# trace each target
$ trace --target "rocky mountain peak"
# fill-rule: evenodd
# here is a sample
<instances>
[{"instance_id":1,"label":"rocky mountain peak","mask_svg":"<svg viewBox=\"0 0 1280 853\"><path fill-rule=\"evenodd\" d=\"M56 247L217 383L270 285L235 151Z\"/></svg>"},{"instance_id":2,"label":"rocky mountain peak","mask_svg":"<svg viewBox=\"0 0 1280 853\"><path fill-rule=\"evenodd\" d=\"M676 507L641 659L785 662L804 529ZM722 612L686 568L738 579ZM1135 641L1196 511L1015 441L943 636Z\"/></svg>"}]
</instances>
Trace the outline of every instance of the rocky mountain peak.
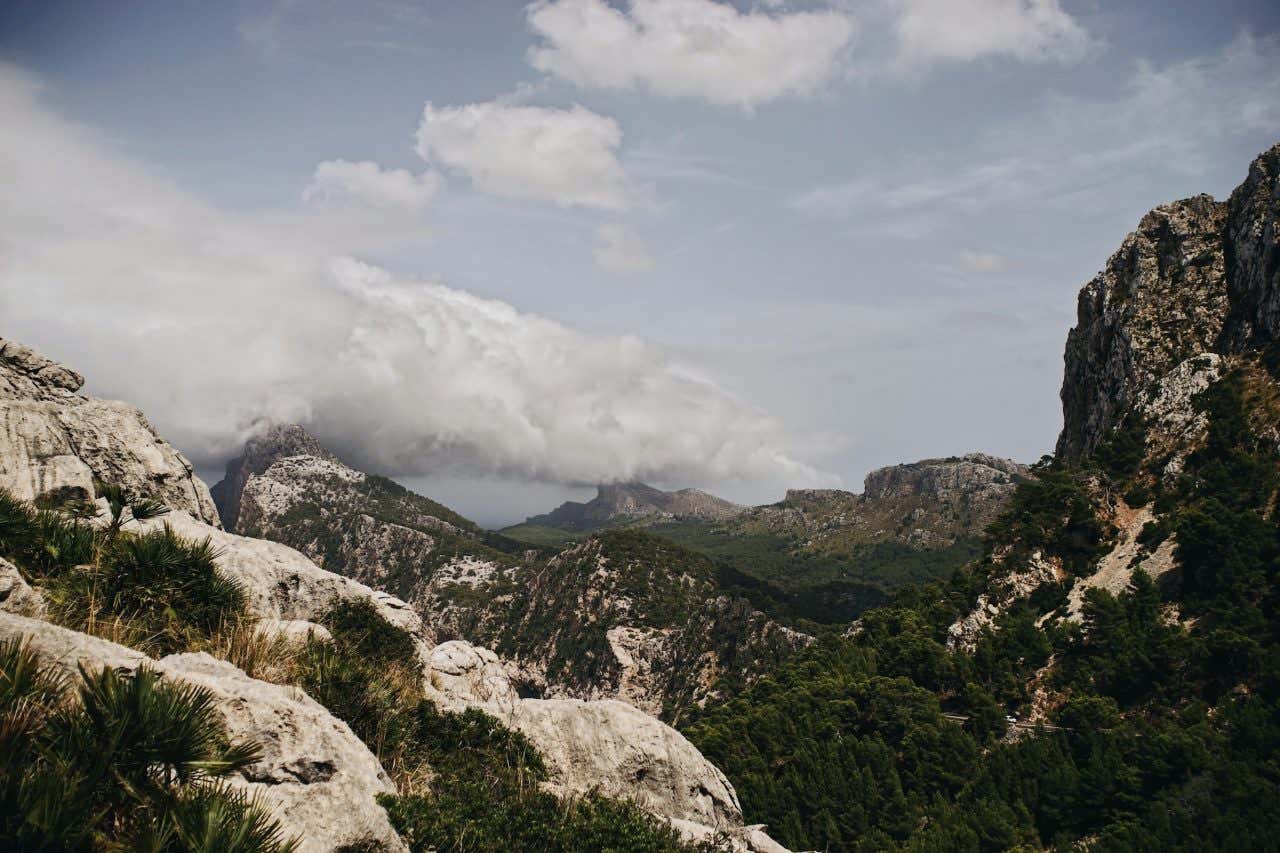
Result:
<instances>
[{"instance_id":1,"label":"rocky mountain peak","mask_svg":"<svg viewBox=\"0 0 1280 853\"><path fill-rule=\"evenodd\" d=\"M245 444L241 455L227 462L225 477L211 488L211 492L224 524L233 531L239 519L241 495L250 476L262 474L278 460L296 456L308 456L336 463L336 458L327 450L302 426L295 424L273 424L252 437Z\"/></svg>"},{"instance_id":2,"label":"rocky mountain peak","mask_svg":"<svg viewBox=\"0 0 1280 853\"><path fill-rule=\"evenodd\" d=\"M865 479L863 497L868 500L880 500L918 496L944 501L962 494L968 494L994 486L1007 486L1030 474L1026 466L1011 460L980 453L971 453L958 457L928 459L885 467L870 472Z\"/></svg>"},{"instance_id":3,"label":"rocky mountain peak","mask_svg":"<svg viewBox=\"0 0 1280 853\"><path fill-rule=\"evenodd\" d=\"M1256 158L1245 181L1225 203L1203 194L1161 206L1148 213L1095 278L1079 292L1077 325L1068 334L1062 392L1064 426L1057 445L1058 455L1068 461L1089 455L1127 409L1147 404L1160 390L1162 381L1187 362L1207 354L1231 355L1247 345L1273 341L1280 327L1280 151L1280 144Z\"/></svg>"},{"instance_id":4,"label":"rocky mountain peak","mask_svg":"<svg viewBox=\"0 0 1280 853\"><path fill-rule=\"evenodd\" d=\"M688 520L715 521L730 518L745 511L744 507L698 489L688 488L671 492L661 490L640 482L600 484L597 488L597 496L589 502L566 502L550 513L528 518L527 524L586 531L619 522Z\"/></svg>"},{"instance_id":5,"label":"rocky mountain peak","mask_svg":"<svg viewBox=\"0 0 1280 853\"><path fill-rule=\"evenodd\" d=\"M1233 309L1223 344L1225 349L1236 351L1246 346L1264 344L1275 340L1280 333L1280 142L1254 160L1244 183L1233 192L1227 204L1226 252L1229 265L1229 289Z\"/></svg>"},{"instance_id":6,"label":"rocky mountain peak","mask_svg":"<svg viewBox=\"0 0 1280 853\"><path fill-rule=\"evenodd\" d=\"M85 379L78 373L40 354L16 341L0 338L0 397L8 399L45 399L73 394L81 389Z\"/></svg>"}]
</instances>

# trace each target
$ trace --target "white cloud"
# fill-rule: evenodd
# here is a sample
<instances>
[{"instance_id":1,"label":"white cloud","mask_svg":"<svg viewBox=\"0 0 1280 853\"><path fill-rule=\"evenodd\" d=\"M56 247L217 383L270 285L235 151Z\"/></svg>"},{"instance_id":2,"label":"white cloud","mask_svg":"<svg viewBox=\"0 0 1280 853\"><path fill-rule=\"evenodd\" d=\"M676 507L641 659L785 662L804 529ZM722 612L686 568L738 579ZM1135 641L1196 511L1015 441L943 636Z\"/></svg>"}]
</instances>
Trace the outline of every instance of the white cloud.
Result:
<instances>
[{"instance_id":1,"label":"white cloud","mask_svg":"<svg viewBox=\"0 0 1280 853\"><path fill-rule=\"evenodd\" d=\"M897 52L890 65L900 71L919 70L942 62L966 62L989 57L1005 57L1023 61L1071 61L1081 59L1091 47L1090 37L1079 23L1060 7L1059 0L892 0L893 18L890 26Z\"/></svg>"},{"instance_id":2,"label":"white cloud","mask_svg":"<svg viewBox=\"0 0 1280 853\"><path fill-rule=\"evenodd\" d=\"M730 5L709 0L630 0L626 11L615 9L602 0L540 0L527 7L528 24L542 41L528 52L533 67L584 88L644 89L666 97L695 98L721 105L748 108L779 99L817 94L840 74L856 31L852 15L833 10L789 13L740 12Z\"/></svg>"},{"instance_id":3,"label":"white cloud","mask_svg":"<svg viewBox=\"0 0 1280 853\"><path fill-rule=\"evenodd\" d=\"M997 253L988 251L962 250L959 256L960 267L970 272L989 274L1003 272L1007 267L1007 258Z\"/></svg>"},{"instance_id":4,"label":"white cloud","mask_svg":"<svg viewBox=\"0 0 1280 853\"><path fill-rule=\"evenodd\" d=\"M121 155L95 133L50 114L30 81L0 66L0 182L0 308L4 333L86 371L92 391L141 405L162 432L202 465L224 461L263 419L305 422L355 463L393 474L480 470L570 483L636 478L707 483L724 478L774 477L813 481L813 472L790 457L781 423L710 383L693 379L656 349L633 337L599 337L430 281L403 277L344 256L342 231L310 232L307 217L249 217L216 210Z\"/></svg>"},{"instance_id":5,"label":"white cloud","mask_svg":"<svg viewBox=\"0 0 1280 853\"><path fill-rule=\"evenodd\" d=\"M378 208L420 210L427 206L439 190L443 180L439 173L430 170L417 176L405 169L383 169L376 163L369 161L352 162L340 159L321 162L317 165L312 181L304 192L304 201L319 201L353 199Z\"/></svg>"},{"instance_id":6,"label":"white cloud","mask_svg":"<svg viewBox=\"0 0 1280 853\"><path fill-rule=\"evenodd\" d=\"M653 260L641 238L628 228L614 223L599 226L596 232L599 243L594 252L596 263L607 271L622 275L643 272L653 268Z\"/></svg>"},{"instance_id":7,"label":"white cloud","mask_svg":"<svg viewBox=\"0 0 1280 853\"><path fill-rule=\"evenodd\" d=\"M697 99L748 110L778 100L817 96L847 78L912 77L941 64L1001 58L1024 62L1071 62L1083 59L1096 44L1084 27L1055 0L875 0L820 10L788 11L777 1L746 12L718 0L630 0L620 9L603 0L537 0L526 9L528 24L539 40L528 52L529 62L538 70L583 88L648 91L664 97Z\"/></svg>"},{"instance_id":8,"label":"white cloud","mask_svg":"<svg viewBox=\"0 0 1280 853\"><path fill-rule=\"evenodd\" d=\"M840 183L814 188L793 199L793 206L810 215L867 223L882 229L895 222L917 222L924 216L939 226L965 222L986 211L1058 207L1110 209L1109 193L1147 172L1199 175L1212 165L1210 155L1225 140L1280 133L1280 37L1255 38L1243 34L1217 55L1158 67L1140 63L1112 97L1087 98L1050 95L1039 109L1023 119L996 127L964 159L939 157L909 161Z\"/></svg>"},{"instance_id":9,"label":"white cloud","mask_svg":"<svg viewBox=\"0 0 1280 853\"><path fill-rule=\"evenodd\" d=\"M437 108L428 102L416 135L418 153L433 165L466 175L478 190L501 197L551 202L564 207L574 206L617 211L629 208L635 194L616 155L623 136L618 122L577 105L569 109L537 107L497 100L454 107Z\"/></svg>"}]
</instances>

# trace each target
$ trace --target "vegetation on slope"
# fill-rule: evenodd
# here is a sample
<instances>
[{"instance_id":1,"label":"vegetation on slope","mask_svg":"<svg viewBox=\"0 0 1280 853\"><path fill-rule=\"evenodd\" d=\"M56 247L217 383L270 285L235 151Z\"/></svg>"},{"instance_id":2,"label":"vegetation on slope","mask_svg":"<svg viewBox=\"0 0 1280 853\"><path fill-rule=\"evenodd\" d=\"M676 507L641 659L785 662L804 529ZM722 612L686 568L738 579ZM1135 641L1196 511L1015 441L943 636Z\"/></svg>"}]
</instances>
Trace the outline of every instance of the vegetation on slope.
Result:
<instances>
[{"instance_id":1,"label":"vegetation on slope","mask_svg":"<svg viewBox=\"0 0 1280 853\"><path fill-rule=\"evenodd\" d=\"M482 712L443 713L424 697L413 639L381 618L369 601L336 602L325 619L334 642L309 641L301 651L255 636L240 588L218 572L210 543L186 541L167 528L137 535L120 524L94 526L63 511L36 508L0 492L0 555L12 561L49 599L58 622L157 654L203 649L228 658L254 676L297 685L352 727L396 781L402 795L383 799L394 824L414 850L466 851L545 850L677 851L686 849L670 827L632 804L594 796L562 800L542 790L546 768L536 750L523 736ZM292 848L260 808L217 782L258 759L254 744L228 744L208 692L163 681L144 668L134 675L84 673L77 704L62 702L65 685L16 644L0 644L0 844L19 849L143 849L161 851L284 851Z\"/></svg>"},{"instance_id":2,"label":"vegetation on slope","mask_svg":"<svg viewBox=\"0 0 1280 853\"><path fill-rule=\"evenodd\" d=\"M670 827L631 804L596 796L560 799L539 787L548 776L540 754L522 734L507 728L492 717L472 708L462 713L443 712L423 695L413 645L408 635L384 621L367 601L336 604L325 621L334 636L333 644L311 641L299 664L299 683L367 743L397 783L400 795L379 797L400 834L414 851L613 850L640 853L686 850Z\"/></svg>"},{"instance_id":3,"label":"vegetation on slope","mask_svg":"<svg viewBox=\"0 0 1280 853\"><path fill-rule=\"evenodd\" d=\"M1006 612L970 653L945 649L946 627L969 608L993 567L983 560L945 582L903 591L890 606L867 613L857 637L827 639L729 703L708 709L684 727L687 734L728 775L740 794L747 820L768 822L783 844L808 849L1004 850L1018 846L1065 848L1087 839L1091 850L1229 850L1269 848L1280 831L1280 556L1275 503L1280 464L1274 441L1274 383L1249 366L1211 387L1197 402L1210 418L1209 436L1174 483L1162 486L1133 455L1125 428L1088 471L1045 465L1038 483L1025 484L990 533L991 545L1004 551L1039 550L1060 558L1070 573L1084 573L1107 534L1095 495L1146 489L1165 515L1144 537L1150 547L1175 534L1180 569L1161 587L1140 571L1119 597L1095 588L1085 594L1082 626L1050 620L1042 631L1035 622L1065 602L1066 585L1047 585ZM1054 730L1005 732L1004 713L1023 713L1037 687L1052 697Z\"/></svg>"},{"instance_id":4,"label":"vegetation on slope","mask_svg":"<svg viewBox=\"0 0 1280 853\"><path fill-rule=\"evenodd\" d=\"M284 853L295 848L263 808L219 781L258 760L261 748L251 743L229 743L210 694L200 688L165 682L145 667L132 674L83 670L76 696L68 701L66 681L17 641L0 642L0 846L13 850L127 850L251 853Z\"/></svg>"}]
</instances>

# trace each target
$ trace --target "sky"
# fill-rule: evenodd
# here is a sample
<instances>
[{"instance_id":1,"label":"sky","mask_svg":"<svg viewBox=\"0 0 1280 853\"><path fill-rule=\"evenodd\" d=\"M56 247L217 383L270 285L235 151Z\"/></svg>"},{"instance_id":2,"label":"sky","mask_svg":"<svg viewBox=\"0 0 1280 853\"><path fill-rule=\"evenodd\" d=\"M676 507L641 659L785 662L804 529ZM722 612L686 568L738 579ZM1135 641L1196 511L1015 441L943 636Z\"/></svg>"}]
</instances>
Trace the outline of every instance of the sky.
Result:
<instances>
[{"instance_id":1,"label":"sky","mask_svg":"<svg viewBox=\"0 0 1280 853\"><path fill-rule=\"evenodd\" d=\"M1224 199L1257 153L1280 140L1280 5L1242 0L863 0L724 2L713 0L412 0L243 2L0 0L0 331L82 371L90 393L134 402L211 482L246 438L271 421L301 421L350 464L389 475L491 527L592 495L592 483L639 479L667 488L697 486L745 503L772 503L789 487L859 488L872 467L978 450L1030 461L1051 450L1060 426L1061 355L1079 291L1150 207L1202 191Z\"/></svg>"}]
</instances>

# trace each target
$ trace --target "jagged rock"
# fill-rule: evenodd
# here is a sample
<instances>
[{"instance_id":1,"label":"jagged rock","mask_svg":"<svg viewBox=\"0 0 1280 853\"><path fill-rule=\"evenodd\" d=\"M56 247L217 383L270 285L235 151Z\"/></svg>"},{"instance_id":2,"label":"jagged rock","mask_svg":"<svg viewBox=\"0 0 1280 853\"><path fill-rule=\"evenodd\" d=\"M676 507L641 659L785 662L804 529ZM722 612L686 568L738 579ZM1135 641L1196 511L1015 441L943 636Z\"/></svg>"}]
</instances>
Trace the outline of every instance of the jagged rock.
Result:
<instances>
[{"instance_id":1,"label":"jagged rock","mask_svg":"<svg viewBox=\"0 0 1280 853\"><path fill-rule=\"evenodd\" d=\"M1224 337L1223 350L1238 351L1249 345L1262 345L1280 338L1280 143L1255 159L1243 184L1233 192L1228 202L1228 219L1226 231L1229 287L1233 307Z\"/></svg>"},{"instance_id":2,"label":"jagged rock","mask_svg":"<svg viewBox=\"0 0 1280 853\"><path fill-rule=\"evenodd\" d=\"M595 789L606 796L628 798L657 815L713 827L741 825L741 811L735 791L722 774L677 731L628 704L613 700L521 699L515 684L501 682L510 677L493 653L459 641L442 644L430 655L429 689L447 708L479 707L525 734L545 758L551 778L551 787L559 793L583 794Z\"/></svg>"},{"instance_id":3,"label":"jagged rock","mask_svg":"<svg viewBox=\"0 0 1280 853\"><path fill-rule=\"evenodd\" d=\"M589 531L608 526L633 525L638 522L654 523L676 521L722 521L744 512L746 508L697 489L690 488L672 492L662 491L640 482L604 484L597 487L597 495L590 503L566 502L550 513L528 518L525 524L551 527L573 531Z\"/></svg>"},{"instance_id":4,"label":"jagged rock","mask_svg":"<svg viewBox=\"0 0 1280 853\"><path fill-rule=\"evenodd\" d=\"M319 442L299 425L273 425L247 441L240 456L228 462L224 479L212 487L211 494L216 503L224 525L229 530L238 531L241 496L251 476L264 473L274 462L287 457L304 456L327 462L336 462L336 458L321 446Z\"/></svg>"},{"instance_id":5,"label":"jagged rock","mask_svg":"<svg viewBox=\"0 0 1280 853\"><path fill-rule=\"evenodd\" d=\"M1124 410L1149 404L1166 378L1183 365L1210 354L1229 356L1274 340L1280 332L1280 148L1278 144L1255 159L1245 181L1224 204L1204 195L1158 207L1146 215L1099 275L1080 291L1077 326L1069 333L1065 356L1066 367L1062 389L1064 427L1056 450L1065 460L1079 460L1093 451Z\"/></svg>"},{"instance_id":6,"label":"jagged rock","mask_svg":"<svg viewBox=\"0 0 1280 853\"><path fill-rule=\"evenodd\" d=\"M92 498L94 478L120 486L130 493L152 495L175 509L191 512L208 524L221 525L210 494L185 458L161 438L140 411L123 403L87 397L76 393L84 381L79 375L12 341L0 339L0 487L26 501L46 496Z\"/></svg>"},{"instance_id":7,"label":"jagged rock","mask_svg":"<svg viewBox=\"0 0 1280 853\"><path fill-rule=\"evenodd\" d=\"M174 513L142 523L129 522L126 529L144 531L169 526L182 537L198 541L208 538L216 551L218 570L241 583L247 594L249 610L253 615L265 619L318 621L337 600L369 599L388 622L405 630L427 646L434 642L434 636L414 610L403 601L353 580L320 568L296 550L274 542L240 536L210 526L183 513Z\"/></svg>"},{"instance_id":8,"label":"jagged rock","mask_svg":"<svg viewBox=\"0 0 1280 853\"><path fill-rule=\"evenodd\" d=\"M213 489L225 516L239 533L286 544L306 555L317 565L398 596L428 615L440 636L457 636L458 628L449 596L441 597L442 590L477 586L500 577L520 559L484 545L483 531L454 512L387 479L366 474L343 464L301 426L276 426L248 442L241 456L228 464L226 477Z\"/></svg>"},{"instance_id":9,"label":"jagged rock","mask_svg":"<svg viewBox=\"0 0 1280 853\"><path fill-rule=\"evenodd\" d=\"M478 704L500 708L510 708L521 698L509 670L492 651L457 640L439 644L430 653L427 678L429 688L440 693L445 704L459 704L463 707Z\"/></svg>"},{"instance_id":10,"label":"jagged rock","mask_svg":"<svg viewBox=\"0 0 1280 853\"><path fill-rule=\"evenodd\" d=\"M376 794L395 790L379 763L349 728L299 689L253 680L234 666L203 653L174 655L155 661L134 650L41 621L0 612L0 639L25 638L41 659L57 665L73 676L81 663L88 668L110 667L132 671L145 663L164 676L193 684L212 692L232 740L252 739L263 746L262 758L228 783L262 799L288 834L300 837L300 850L310 853L348 849L360 845L393 851L406 849L375 799Z\"/></svg>"},{"instance_id":11,"label":"jagged rock","mask_svg":"<svg viewBox=\"0 0 1280 853\"><path fill-rule=\"evenodd\" d=\"M46 611L46 605L42 594L27 583L15 565L0 557L0 610L35 618L43 618Z\"/></svg>"},{"instance_id":12,"label":"jagged rock","mask_svg":"<svg viewBox=\"0 0 1280 853\"><path fill-rule=\"evenodd\" d=\"M304 620L263 618L254 623L254 631L257 635L269 638L279 638L294 645L303 645L312 640L327 643L333 640L331 632L325 627L317 623Z\"/></svg>"},{"instance_id":13,"label":"jagged rock","mask_svg":"<svg viewBox=\"0 0 1280 853\"><path fill-rule=\"evenodd\" d=\"M831 489L792 489L779 504L755 508L724 526L727 531L742 534L770 533L787 535L800 541L802 551L818 553L842 553L878 543L897 542L919 550L948 547L964 539L973 540L1000 511L1018 483L1033 476L1027 466L983 453L972 453L957 457L929 459L877 469L866 475L863 494Z\"/></svg>"},{"instance_id":14,"label":"jagged rock","mask_svg":"<svg viewBox=\"0 0 1280 853\"><path fill-rule=\"evenodd\" d=\"M1222 331L1228 308L1226 268L1221 239L1227 218L1227 206L1202 195L1156 208L1142 219L1136 232L1129 235L1098 276L1080 291L1077 324L1068 335L1062 391L1064 426L1056 452L1065 459L1078 459L1092 451L1115 423L1115 414L1139 402L1177 364L1212 350Z\"/></svg>"}]
</instances>

